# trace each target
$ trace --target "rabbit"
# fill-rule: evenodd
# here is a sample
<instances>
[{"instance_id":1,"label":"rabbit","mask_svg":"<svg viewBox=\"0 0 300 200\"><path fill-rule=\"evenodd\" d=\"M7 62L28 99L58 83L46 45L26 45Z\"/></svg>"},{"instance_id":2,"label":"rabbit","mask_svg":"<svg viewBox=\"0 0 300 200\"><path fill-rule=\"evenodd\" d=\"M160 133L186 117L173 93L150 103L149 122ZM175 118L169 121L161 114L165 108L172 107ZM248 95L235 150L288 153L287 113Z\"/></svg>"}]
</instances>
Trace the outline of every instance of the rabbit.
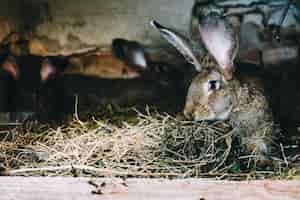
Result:
<instances>
[{"instance_id":1,"label":"rabbit","mask_svg":"<svg viewBox=\"0 0 300 200\"><path fill-rule=\"evenodd\" d=\"M13 110L14 108L13 109L14 103L13 105L14 96L15 80L10 76L11 75L1 68L0 69L0 112L9 112Z\"/></svg>"},{"instance_id":2,"label":"rabbit","mask_svg":"<svg viewBox=\"0 0 300 200\"><path fill-rule=\"evenodd\" d=\"M50 104L54 100L57 95L53 94L52 98L47 99L47 102L40 102L39 97L44 84L49 78L53 76L57 76L62 72L64 67L68 63L64 59L57 57L46 57L29 55L23 56L13 56L7 53L2 60L0 67L0 69L4 77L0 80L6 84L1 86L4 93L1 98L5 100L6 98L6 105L2 106L7 108L4 111L12 113L12 121L16 121L21 122L28 119L33 119L38 118L39 107L44 106L40 104ZM55 112L54 110L51 112Z\"/></svg>"},{"instance_id":3,"label":"rabbit","mask_svg":"<svg viewBox=\"0 0 300 200\"><path fill-rule=\"evenodd\" d=\"M191 82L192 77L194 77L197 73L193 65L189 64L185 60L181 55L176 52L169 51L168 54L165 48L163 53L161 49L156 50L149 48L144 47L143 45L135 41L131 41L123 39L118 38L113 40L112 47L113 52L116 57L120 59L129 66L130 66L136 71L140 73L143 78L153 82L153 84L161 83L161 85L165 83L169 84L170 89L175 89L177 98L181 98L181 95L186 95L186 92ZM201 66L195 58L195 65ZM183 68L182 66L186 66Z\"/></svg>"},{"instance_id":4,"label":"rabbit","mask_svg":"<svg viewBox=\"0 0 300 200\"><path fill-rule=\"evenodd\" d=\"M112 50L114 55L119 59L136 71L144 78L146 78L156 82L162 82L164 81L169 82L172 80L177 83L178 87L183 86L178 80L186 81L181 79L189 76L187 75L194 73L193 67L188 67L184 70L176 65L172 64L169 59L165 58L160 58L156 59L154 53L150 53L151 49L146 49L143 45L135 41L125 40L127 39L115 38L112 43ZM181 64L185 64L184 59L177 59L177 62Z\"/></svg>"},{"instance_id":5,"label":"rabbit","mask_svg":"<svg viewBox=\"0 0 300 200\"><path fill-rule=\"evenodd\" d=\"M78 95L79 99L79 110L81 111L87 103L90 110L92 104L93 105L98 106L110 104L115 104L121 106L143 106L147 104L155 105L159 108L166 110L171 109L179 110L178 104L183 105L184 101L183 94L182 94L185 90L181 88L181 74L176 67L171 66L167 63L159 63L151 61L148 54L143 46L136 42L123 39L114 39L112 47L113 53L123 62L125 63L133 69L139 72L140 76L128 79L120 78L99 78L98 76L94 76L82 74L62 74L61 76L53 77L47 80L44 85L41 96L45 98L52 95L54 91L60 90L67 98L73 98L72 108L67 112L74 112L74 96ZM168 103L167 109L165 106L166 101L161 101L165 99L175 99L176 96L176 103L174 103L174 108ZM96 108L93 106L94 112ZM52 110L51 108L46 110ZM80 117L85 117L81 115Z\"/></svg>"},{"instance_id":6,"label":"rabbit","mask_svg":"<svg viewBox=\"0 0 300 200\"><path fill-rule=\"evenodd\" d=\"M70 64L65 68L64 74L83 75L87 75L96 76L100 78L106 78L110 79L117 78L134 78L140 76L137 72L130 67L114 56L110 50L100 50L100 51L92 53L80 55L74 55L69 57Z\"/></svg>"},{"instance_id":7,"label":"rabbit","mask_svg":"<svg viewBox=\"0 0 300 200\"><path fill-rule=\"evenodd\" d=\"M174 46L186 57L188 62L193 63L198 72L192 81L187 94L183 113L188 118L199 121L204 120L212 121L217 120L223 121L228 120L235 128L233 133L238 135L240 139L242 152L248 155L255 154L256 161L270 161L270 156L273 150L272 144L275 132L272 113L264 90L263 84L259 78L248 74L244 74L240 71L235 71L234 59L238 51L238 36L232 26L221 16L215 13L210 13L199 20L199 30L200 36L205 46L216 62L216 64L211 66L202 66L194 59L200 57L193 53L187 39L177 33L171 29L163 26L156 21L151 21L151 25L160 32L160 33L170 44Z\"/></svg>"},{"instance_id":8,"label":"rabbit","mask_svg":"<svg viewBox=\"0 0 300 200\"><path fill-rule=\"evenodd\" d=\"M68 64L68 58L35 56L31 55L23 56L14 56L8 55L2 63L1 68L14 84L15 86L9 90L12 94L14 104L9 111L20 113L19 118L26 113L34 115L32 118L36 118L40 121L60 121L64 119L67 114L74 111L74 96L78 95L86 98L96 105L108 104L131 105L154 103L160 102L161 98L178 95L181 96L178 81L180 74L166 63L156 63L150 62L147 54L142 46L138 44L131 48L131 42L125 43L116 41L113 48L116 54L118 48L125 49L130 45L129 54L124 57L119 61L131 60L131 67L136 69L140 72L141 76L128 79L120 78L101 78L94 76L83 74L71 74L65 73ZM142 68L140 61L146 63ZM140 55L139 60L137 58L136 54ZM183 104L184 99L180 100Z\"/></svg>"}]
</instances>

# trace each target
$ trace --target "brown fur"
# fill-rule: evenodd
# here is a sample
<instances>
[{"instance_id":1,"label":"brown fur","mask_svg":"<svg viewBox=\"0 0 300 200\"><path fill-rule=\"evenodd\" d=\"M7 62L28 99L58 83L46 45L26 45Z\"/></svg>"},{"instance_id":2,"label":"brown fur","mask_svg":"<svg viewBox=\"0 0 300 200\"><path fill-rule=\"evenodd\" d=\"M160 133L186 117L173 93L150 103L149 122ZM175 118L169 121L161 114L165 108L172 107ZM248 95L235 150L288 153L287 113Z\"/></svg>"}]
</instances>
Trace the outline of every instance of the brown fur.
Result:
<instances>
[{"instance_id":1,"label":"brown fur","mask_svg":"<svg viewBox=\"0 0 300 200\"><path fill-rule=\"evenodd\" d=\"M205 70L195 77L189 89L184 112L187 117L192 117L197 120L222 120L221 111L231 110L226 118L227 120L228 118L235 128L234 133L238 135L241 139L241 143L245 147L244 150L249 154L255 153L262 158L271 151L271 144L273 137L273 119L261 82L256 78L245 76L234 77L234 79L230 81L225 81L220 72L214 69L209 70ZM209 93L204 89L204 85L210 80L216 80L216 76L212 76L213 73L219 73L220 77L219 80L223 82L221 89ZM246 77L248 80L238 80Z\"/></svg>"},{"instance_id":2,"label":"brown fur","mask_svg":"<svg viewBox=\"0 0 300 200\"><path fill-rule=\"evenodd\" d=\"M197 120L229 120L232 124L234 128L233 133L240 136L243 148L248 155L254 153L257 155L259 160L264 160L271 151L271 143L274 136L273 119L272 114L267 99L265 95L263 86L258 78L252 77L249 74L245 76L235 72L233 62L238 52L238 35L235 29L226 19L216 12L213 12L201 17L198 23L199 31L202 42L211 56L206 56L200 61L201 65L201 71L198 66L194 66L199 73L193 80L189 88L186 100L184 111L185 116ZM161 32L164 38L186 57L187 62L197 55L193 51L192 44L185 44L186 39L175 31L161 25L157 21L152 21L152 25Z\"/></svg>"},{"instance_id":3,"label":"brown fur","mask_svg":"<svg viewBox=\"0 0 300 200\"><path fill-rule=\"evenodd\" d=\"M138 77L139 75L138 73L128 66L121 61L114 57L110 51L104 51L93 54L78 56L70 58L70 63L71 63L66 69L65 74L78 74L96 76L102 78L129 78Z\"/></svg>"}]
</instances>

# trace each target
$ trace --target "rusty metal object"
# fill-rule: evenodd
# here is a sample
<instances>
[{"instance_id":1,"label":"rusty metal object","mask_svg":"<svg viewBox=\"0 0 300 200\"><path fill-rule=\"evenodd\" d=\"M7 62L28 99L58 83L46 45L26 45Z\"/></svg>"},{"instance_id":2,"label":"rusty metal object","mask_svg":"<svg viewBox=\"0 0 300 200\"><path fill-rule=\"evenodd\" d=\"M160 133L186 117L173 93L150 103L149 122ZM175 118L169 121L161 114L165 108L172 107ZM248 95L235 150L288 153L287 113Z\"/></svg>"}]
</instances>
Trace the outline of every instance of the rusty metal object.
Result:
<instances>
[{"instance_id":1,"label":"rusty metal object","mask_svg":"<svg viewBox=\"0 0 300 200\"><path fill-rule=\"evenodd\" d=\"M297 63L299 59L299 47L296 45L282 45L284 44L273 47L271 46L264 48L264 50L262 52L262 61L265 67L276 65L283 63Z\"/></svg>"},{"instance_id":2,"label":"rusty metal object","mask_svg":"<svg viewBox=\"0 0 300 200\"><path fill-rule=\"evenodd\" d=\"M276 27L273 31L273 35L274 39L277 39L275 40L280 41L281 37L281 27L283 23L287 16L287 15L292 3L294 3L294 0L289 0L286 6L283 11L282 15L277 26Z\"/></svg>"},{"instance_id":3,"label":"rusty metal object","mask_svg":"<svg viewBox=\"0 0 300 200\"><path fill-rule=\"evenodd\" d=\"M14 128L18 126L22 126L26 120L27 120L32 116L35 114L31 112L0 112L0 130L6 130L12 128Z\"/></svg>"},{"instance_id":4,"label":"rusty metal object","mask_svg":"<svg viewBox=\"0 0 300 200\"><path fill-rule=\"evenodd\" d=\"M270 68L273 66L278 66L283 63L295 64L300 61L299 60L299 48L297 45L277 44L278 45L267 44L262 50L256 49L251 49L247 51L246 51L239 55L237 61L242 62L250 63L263 66L266 68Z\"/></svg>"}]
</instances>

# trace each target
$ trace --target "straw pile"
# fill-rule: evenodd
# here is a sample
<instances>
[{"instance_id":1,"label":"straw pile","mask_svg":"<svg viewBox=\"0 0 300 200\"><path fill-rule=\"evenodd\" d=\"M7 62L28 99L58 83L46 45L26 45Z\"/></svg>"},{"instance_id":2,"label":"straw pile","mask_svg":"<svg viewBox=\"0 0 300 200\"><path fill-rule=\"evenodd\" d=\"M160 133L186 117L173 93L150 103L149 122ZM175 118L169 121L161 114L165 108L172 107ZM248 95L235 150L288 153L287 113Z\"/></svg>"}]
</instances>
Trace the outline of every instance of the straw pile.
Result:
<instances>
[{"instance_id":1,"label":"straw pile","mask_svg":"<svg viewBox=\"0 0 300 200\"><path fill-rule=\"evenodd\" d=\"M224 122L217 122L213 123L186 121L180 116L174 117L168 114L161 114L157 112L147 111L143 113L136 111L135 120L123 120L118 123L95 119L88 122L83 122L77 119L73 121L67 126L52 128L40 126L38 130L33 131L27 130L23 132L19 129L1 133L2 141L0 145L0 161L2 165L2 174L9 175L47 175L100 176L143 177L201 177L206 176L229 177L248 177L253 175L263 177L283 174L290 165L288 156L278 160L276 167L259 171L252 165L247 165L249 159L241 159L239 146L232 134L234 129ZM293 176L300 171L294 169Z\"/></svg>"}]
</instances>

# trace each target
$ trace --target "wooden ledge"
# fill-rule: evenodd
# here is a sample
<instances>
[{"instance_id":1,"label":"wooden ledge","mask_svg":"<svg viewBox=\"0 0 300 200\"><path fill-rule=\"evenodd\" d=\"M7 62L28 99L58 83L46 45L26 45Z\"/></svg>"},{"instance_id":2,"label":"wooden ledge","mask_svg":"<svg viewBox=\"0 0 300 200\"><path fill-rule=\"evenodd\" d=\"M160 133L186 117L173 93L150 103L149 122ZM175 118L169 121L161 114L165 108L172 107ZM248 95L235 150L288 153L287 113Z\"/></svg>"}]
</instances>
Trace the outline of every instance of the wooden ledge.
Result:
<instances>
[{"instance_id":1,"label":"wooden ledge","mask_svg":"<svg viewBox=\"0 0 300 200\"><path fill-rule=\"evenodd\" d=\"M300 200L300 181L272 181L268 180L260 181L239 182L221 181L214 181L203 179L165 180L167 179L129 179L125 180L119 179L89 178L53 177L0 177L0 199L3 200L93 200L149 200L161 200L237 200L241 199L246 200L254 199L263 200Z\"/></svg>"}]
</instances>

